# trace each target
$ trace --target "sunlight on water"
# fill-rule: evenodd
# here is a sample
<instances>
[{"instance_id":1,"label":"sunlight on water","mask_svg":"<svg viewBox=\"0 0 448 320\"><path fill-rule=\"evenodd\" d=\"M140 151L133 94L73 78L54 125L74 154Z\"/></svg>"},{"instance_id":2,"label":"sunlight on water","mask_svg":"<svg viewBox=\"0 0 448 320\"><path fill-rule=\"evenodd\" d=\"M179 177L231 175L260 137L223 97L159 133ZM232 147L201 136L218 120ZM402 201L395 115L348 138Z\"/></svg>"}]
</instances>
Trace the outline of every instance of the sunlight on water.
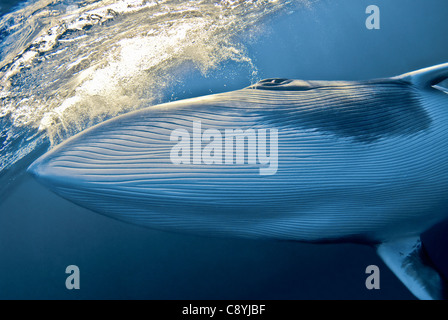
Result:
<instances>
[{"instance_id":1,"label":"sunlight on water","mask_svg":"<svg viewBox=\"0 0 448 320\"><path fill-rule=\"evenodd\" d=\"M262 22L273 14L277 15L290 6L307 5L307 1L296 2L259 0L247 1L208 1L86 0L82 1L68 0L41 0L32 2L18 10L4 16L0 22L0 116L2 127L0 134L1 154L0 171L10 166L47 141L54 145L90 126L116 115L164 101L164 95L169 88L194 70L199 70L204 77L227 61L234 61L246 66L250 83L258 80L256 68L241 41L242 34L247 38L253 38L262 32Z\"/></svg>"}]
</instances>

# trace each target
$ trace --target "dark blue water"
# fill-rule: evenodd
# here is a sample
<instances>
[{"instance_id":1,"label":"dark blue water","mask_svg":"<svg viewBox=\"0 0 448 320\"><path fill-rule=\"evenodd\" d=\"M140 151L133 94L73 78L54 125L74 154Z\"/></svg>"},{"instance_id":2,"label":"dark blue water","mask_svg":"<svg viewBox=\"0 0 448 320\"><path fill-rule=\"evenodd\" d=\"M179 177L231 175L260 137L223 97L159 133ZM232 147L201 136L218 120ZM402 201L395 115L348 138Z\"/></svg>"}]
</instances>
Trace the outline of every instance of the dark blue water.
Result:
<instances>
[{"instance_id":1,"label":"dark blue water","mask_svg":"<svg viewBox=\"0 0 448 320\"><path fill-rule=\"evenodd\" d=\"M322 245L285 242L207 238L155 231L115 221L79 207L53 194L26 175L0 201L0 299L415 299L412 295L382 262L372 247L356 244L334 244ZM448 28L448 3L436 0L411 2L404 0L385 1L344 0L340 1L318 1L309 8L270 18L260 38L253 40L241 36L261 78L276 77L306 79L363 79L391 76L448 61L448 43L446 39ZM241 70L235 62L227 62L206 77L193 70L172 91L176 93L167 97L177 99L240 88L249 84L250 80L247 70ZM440 268L447 271L445 225L425 235L428 248ZM371 4L377 4L381 10L381 30L367 30L364 24L366 18L365 7ZM365 268L372 264L378 265L381 271L381 290L367 290L365 286ZM67 290L65 286L65 268L71 264L79 266L81 273L81 290ZM1 0L0 5L4 13L11 8L12 3Z\"/></svg>"}]
</instances>

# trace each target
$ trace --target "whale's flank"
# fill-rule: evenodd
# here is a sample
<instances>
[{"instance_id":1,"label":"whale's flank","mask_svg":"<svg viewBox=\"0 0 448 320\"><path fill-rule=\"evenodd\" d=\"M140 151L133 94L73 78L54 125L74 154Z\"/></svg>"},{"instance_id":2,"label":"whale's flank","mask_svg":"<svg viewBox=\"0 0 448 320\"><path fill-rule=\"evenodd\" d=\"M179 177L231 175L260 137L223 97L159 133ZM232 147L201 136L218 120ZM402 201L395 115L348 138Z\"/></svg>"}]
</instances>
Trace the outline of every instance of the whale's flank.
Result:
<instances>
[{"instance_id":1,"label":"whale's flank","mask_svg":"<svg viewBox=\"0 0 448 320\"><path fill-rule=\"evenodd\" d=\"M263 81L249 88L254 89L262 89L272 92L278 96L283 95L282 103L286 95L290 100L290 104L284 103L266 114L265 119L274 125L286 126L294 128L308 128L346 138L352 138L356 141L368 143L384 137L413 134L428 129L431 123L431 119L421 104L418 91L408 83L398 80L383 80L359 82L339 82L319 81L307 82L294 80L274 79L267 82Z\"/></svg>"}]
</instances>

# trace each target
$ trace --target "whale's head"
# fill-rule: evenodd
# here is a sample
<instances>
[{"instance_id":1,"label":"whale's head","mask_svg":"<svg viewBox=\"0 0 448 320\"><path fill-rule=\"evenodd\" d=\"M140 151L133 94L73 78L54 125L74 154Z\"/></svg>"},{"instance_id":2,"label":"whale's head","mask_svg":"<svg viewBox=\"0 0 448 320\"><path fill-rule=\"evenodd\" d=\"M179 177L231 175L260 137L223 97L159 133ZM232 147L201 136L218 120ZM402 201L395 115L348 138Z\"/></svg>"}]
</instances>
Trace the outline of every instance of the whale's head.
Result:
<instances>
[{"instance_id":1,"label":"whale's head","mask_svg":"<svg viewBox=\"0 0 448 320\"><path fill-rule=\"evenodd\" d=\"M212 225L222 229L213 219L223 215L239 204L238 194L249 189L244 181L254 184L266 170L268 174L275 173L276 166L269 130L265 137L268 141L263 163L227 164L223 150L218 151L221 157L217 160L218 150L210 155L210 164L205 156L206 150L205 145L220 140L223 144L226 127L245 130L254 124L253 115L240 114L216 103L216 97L210 96L154 106L111 119L78 134L57 146L36 160L28 170L37 180L57 194L77 204L102 214L124 221L160 229L209 229ZM259 196L254 189L252 195L247 197L249 211L255 213L263 205L256 203ZM196 160L197 151L194 145L195 129L200 133L199 164ZM233 228L229 223L228 229L240 230L242 226ZM215 138L205 138L208 133Z\"/></svg>"},{"instance_id":2,"label":"whale's head","mask_svg":"<svg viewBox=\"0 0 448 320\"><path fill-rule=\"evenodd\" d=\"M164 201L169 201L174 195L170 194L169 183L176 184L176 177L174 173L166 170L171 164L169 156L172 145L170 138L170 127L166 123L165 110L160 112L144 112L138 111L115 118L88 129L74 136L47 152L31 164L27 171L33 175L35 179L57 194L77 204L94 211L117 219L134 223L147 225L152 218L157 226L157 214L164 214Z\"/></svg>"}]
</instances>

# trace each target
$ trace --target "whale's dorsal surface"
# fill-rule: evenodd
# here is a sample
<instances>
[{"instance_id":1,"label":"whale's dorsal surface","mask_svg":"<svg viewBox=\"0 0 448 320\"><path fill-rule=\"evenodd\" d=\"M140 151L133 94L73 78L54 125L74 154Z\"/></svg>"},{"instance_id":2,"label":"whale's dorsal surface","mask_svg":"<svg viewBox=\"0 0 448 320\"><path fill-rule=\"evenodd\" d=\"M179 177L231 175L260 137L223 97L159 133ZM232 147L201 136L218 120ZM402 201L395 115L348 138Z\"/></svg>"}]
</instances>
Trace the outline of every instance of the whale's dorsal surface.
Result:
<instances>
[{"instance_id":1,"label":"whale's dorsal surface","mask_svg":"<svg viewBox=\"0 0 448 320\"><path fill-rule=\"evenodd\" d=\"M446 64L392 78L361 81L313 81L282 79L267 79L244 89L153 106L112 119L86 130L62 143L34 162L28 169L37 179L58 194L80 205L113 218L157 229L190 232L198 234L318 242L356 241L379 246L378 253L414 294L421 298L442 298L441 288L427 270L433 270L425 261L420 261L409 243L417 243L421 233L447 217L448 193L448 95L431 87L448 76ZM409 259L397 259L396 251L404 246Z\"/></svg>"}]
</instances>

